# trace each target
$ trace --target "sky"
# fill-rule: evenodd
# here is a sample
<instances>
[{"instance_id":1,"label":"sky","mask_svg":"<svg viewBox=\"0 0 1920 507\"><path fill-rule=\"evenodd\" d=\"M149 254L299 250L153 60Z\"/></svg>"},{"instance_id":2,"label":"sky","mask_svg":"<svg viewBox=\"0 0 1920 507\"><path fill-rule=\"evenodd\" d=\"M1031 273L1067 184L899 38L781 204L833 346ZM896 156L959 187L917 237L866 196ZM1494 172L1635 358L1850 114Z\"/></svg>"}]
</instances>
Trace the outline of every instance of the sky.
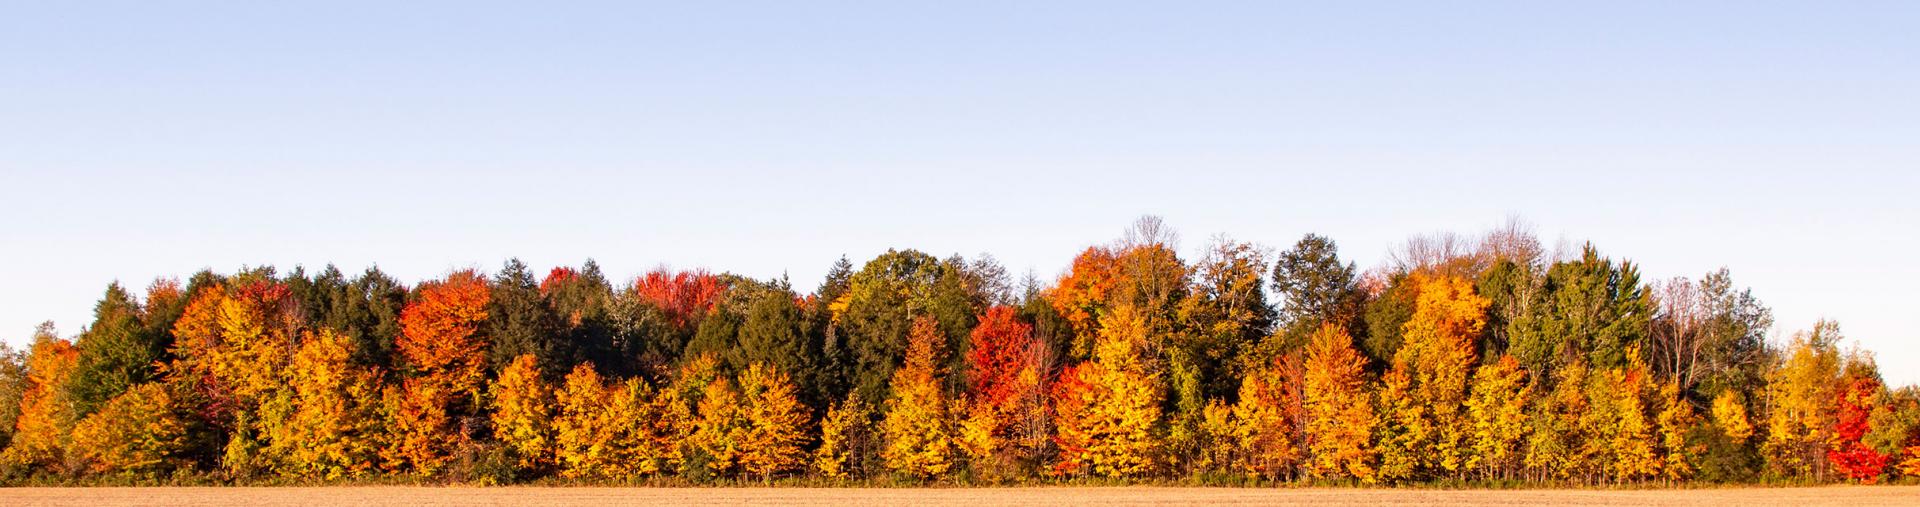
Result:
<instances>
[{"instance_id":1,"label":"sky","mask_svg":"<svg viewBox=\"0 0 1920 507\"><path fill-rule=\"evenodd\" d=\"M1344 256L1370 268L1408 236L1449 230L1472 235L1519 215L1550 244L1592 242L1609 256L1636 261L1649 279L1699 275L1723 267L1775 311L1777 340L1827 317L1877 357L1889 382L1920 383L1920 268L1911 260L1920 243L1920 7L1916 2L567 2L0 2L0 339L19 346L47 319L66 336L82 331L105 286L261 265L382 269L409 282L520 258L539 269L592 259L622 278L662 265L780 278L811 289L841 255L859 263L891 248L915 248L938 255L991 253L1013 271L1052 279L1084 247L1113 240L1139 215L1155 214L1180 231L1189 258L1218 234L1282 249L1310 231L1336 239Z\"/></svg>"}]
</instances>

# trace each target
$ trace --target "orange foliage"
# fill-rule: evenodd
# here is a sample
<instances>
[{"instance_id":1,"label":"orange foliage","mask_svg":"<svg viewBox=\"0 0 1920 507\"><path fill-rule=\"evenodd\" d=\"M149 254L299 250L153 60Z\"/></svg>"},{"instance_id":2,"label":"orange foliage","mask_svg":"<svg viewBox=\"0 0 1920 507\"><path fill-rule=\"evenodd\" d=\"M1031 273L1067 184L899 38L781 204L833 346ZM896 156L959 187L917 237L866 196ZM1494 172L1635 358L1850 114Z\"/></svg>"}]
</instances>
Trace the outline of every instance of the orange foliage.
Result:
<instances>
[{"instance_id":1,"label":"orange foliage","mask_svg":"<svg viewBox=\"0 0 1920 507\"><path fill-rule=\"evenodd\" d=\"M662 308L676 325L682 326L710 311L726 287L718 277L703 270L669 272L664 268L656 268L635 280L631 290L636 294Z\"/></svg>"}]
</instances>

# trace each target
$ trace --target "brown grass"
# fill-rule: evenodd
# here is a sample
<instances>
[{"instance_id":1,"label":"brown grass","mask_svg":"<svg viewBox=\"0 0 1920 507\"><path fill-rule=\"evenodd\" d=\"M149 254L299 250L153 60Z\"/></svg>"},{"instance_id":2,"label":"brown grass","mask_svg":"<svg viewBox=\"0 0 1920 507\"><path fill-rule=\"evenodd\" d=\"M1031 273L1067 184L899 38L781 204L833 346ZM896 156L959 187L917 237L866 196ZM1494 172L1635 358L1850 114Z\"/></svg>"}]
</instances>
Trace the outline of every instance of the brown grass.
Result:
<instances>
[{"instance_id":1,"label":"brown grass","mask_svg":"<svg viewBox=\"0 0 1920 507\"><path fill-rule=\"evenodd\" d=\"M890 505L980 507L999 505L1041 506L1070 505L1234 506L1240 505L1325 506L1338 505L1461 506L1514 506L1611 505L1852 507L1920 505L1920 486L1855 486L1655 490L1508 490L1308 489L1132 487L950 488L851 489L817 488L735 488L459 487L358 486L354 487L88 488L0 488L0 505L106 507L162 505L197 505L301 506L310 505L428 507L447 506L698 505L783 505L872 507Z\"/></svg>"}]
</instances>

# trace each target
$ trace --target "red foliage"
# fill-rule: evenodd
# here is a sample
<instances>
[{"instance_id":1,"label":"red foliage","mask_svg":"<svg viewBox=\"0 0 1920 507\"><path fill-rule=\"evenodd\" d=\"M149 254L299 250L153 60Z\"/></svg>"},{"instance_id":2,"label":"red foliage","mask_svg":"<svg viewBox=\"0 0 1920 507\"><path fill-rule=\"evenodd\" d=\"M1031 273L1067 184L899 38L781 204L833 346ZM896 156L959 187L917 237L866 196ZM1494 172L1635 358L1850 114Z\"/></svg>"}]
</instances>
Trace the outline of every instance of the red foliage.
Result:
<instances>
[{"instance_id":1,"label":"red foliage","mask_svg":"<svg viewBox=\"0 0 1920 507\"><path fill-rule=\"evenodd\" d=\"M1080 372L1086 364L1067 366L1061 370L1053 386L1053 402L1052 418L1058 428L1077 428L1082 418L1089 417L1088 394L1094 387ZM1089 442L1085 435L1068 430L1056 433L1054 441L1058 448L1060 456L1081 456L1087 454ZM1081 468L1082 459L1061 459L1056 461L1051 472L1056 475L1075 475L1085 472Z\"/></svg>"},{"instance_id":2,"label":"red foliage","mask_svg":"<svg viewBox=\"0 0 1920 507\"><path fill-rule=\"evenodd\" d=\"M578 272L570 267L557 267L552 269L540 284L540 289L543 294L549 294L556 288L578 277Z\"/></svg>"},{"instance_id":3,"label":"red foliage","mask_svg":"<svg viewBox=\"0 0 1920 507\"><path fill-rule=\"evenodd\" d=\"M711 310L726 286L718 277L703 270L681 271L671 273L664 268L657 268L636 279L631 289L638 295L662 308L677 325L683 325Z\"/></svg>"},{"instance_id":4,"label":"red foliage","mask_svg":"<svg viewBox=\"0 0 1920 507\"><path fill-rule=\"evenodd\" d=\"M1870 416L1874 408L1873 402L1881 387L1875 379L1861 377L1853 379L1844 389L1838 404L1838 416L1835 426L1835 442L1827 454L1828 458L1843 475L1850 479L1870 483L1876 482L1886 469L1889 457L1863 444L1862 439L1870 430Z\"/></svg>"},{"instance_id":5,"label":"red foliage","mask_svg":"<svg viewBox=\"0 0 1920 507\"><path fill-rule=\"evenodd\" d=\"M971 332L968 358L971 369L972 392L977 402L997 407L1007 406L1019 395L1020 385L1018 377L1029 361L1034 343L1031 325L1018 321L1013 308L1006 306L995 306L980 316L979 323Z\"/></svg>"}]
</instances>

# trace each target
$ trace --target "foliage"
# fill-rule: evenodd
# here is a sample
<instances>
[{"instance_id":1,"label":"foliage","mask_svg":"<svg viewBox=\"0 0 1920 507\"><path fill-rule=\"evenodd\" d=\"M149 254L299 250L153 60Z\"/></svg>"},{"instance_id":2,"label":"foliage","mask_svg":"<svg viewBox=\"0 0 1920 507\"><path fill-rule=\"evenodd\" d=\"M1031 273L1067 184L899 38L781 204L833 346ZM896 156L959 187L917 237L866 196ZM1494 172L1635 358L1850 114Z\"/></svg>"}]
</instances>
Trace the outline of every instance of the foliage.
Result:
<instances>
[{"instance_id":1,"label":"foliage","mask_svg":"<svg viewBox=\"0 0 1920 507\"><path fill-rule=\"evenodd\" d=\"M179 465L177 456L184 450L186 442L185 424L175 412L176 407L173 398L164 385L149 383L135 386L109 401L99 410L78 423L73 429L72 444L76 457L89 472L153 476Z\"/></svg>"},{"instance_id":2,"label":"foliage","mask_svg":"<svg viewBox=\"0 0 1920 507\"><path fill-rule=\"evenodd\" d=\"M954 467L957 453L953 421L949 413L951 404L942 387L938 367L942 339L932 319L922 317L914 322L911 341L904 364L893 372L892 397L888 399L881 429L886 443L882 453L888 468L896 472L922 478L941 477Z\"/></svg>"}]
</instances>

